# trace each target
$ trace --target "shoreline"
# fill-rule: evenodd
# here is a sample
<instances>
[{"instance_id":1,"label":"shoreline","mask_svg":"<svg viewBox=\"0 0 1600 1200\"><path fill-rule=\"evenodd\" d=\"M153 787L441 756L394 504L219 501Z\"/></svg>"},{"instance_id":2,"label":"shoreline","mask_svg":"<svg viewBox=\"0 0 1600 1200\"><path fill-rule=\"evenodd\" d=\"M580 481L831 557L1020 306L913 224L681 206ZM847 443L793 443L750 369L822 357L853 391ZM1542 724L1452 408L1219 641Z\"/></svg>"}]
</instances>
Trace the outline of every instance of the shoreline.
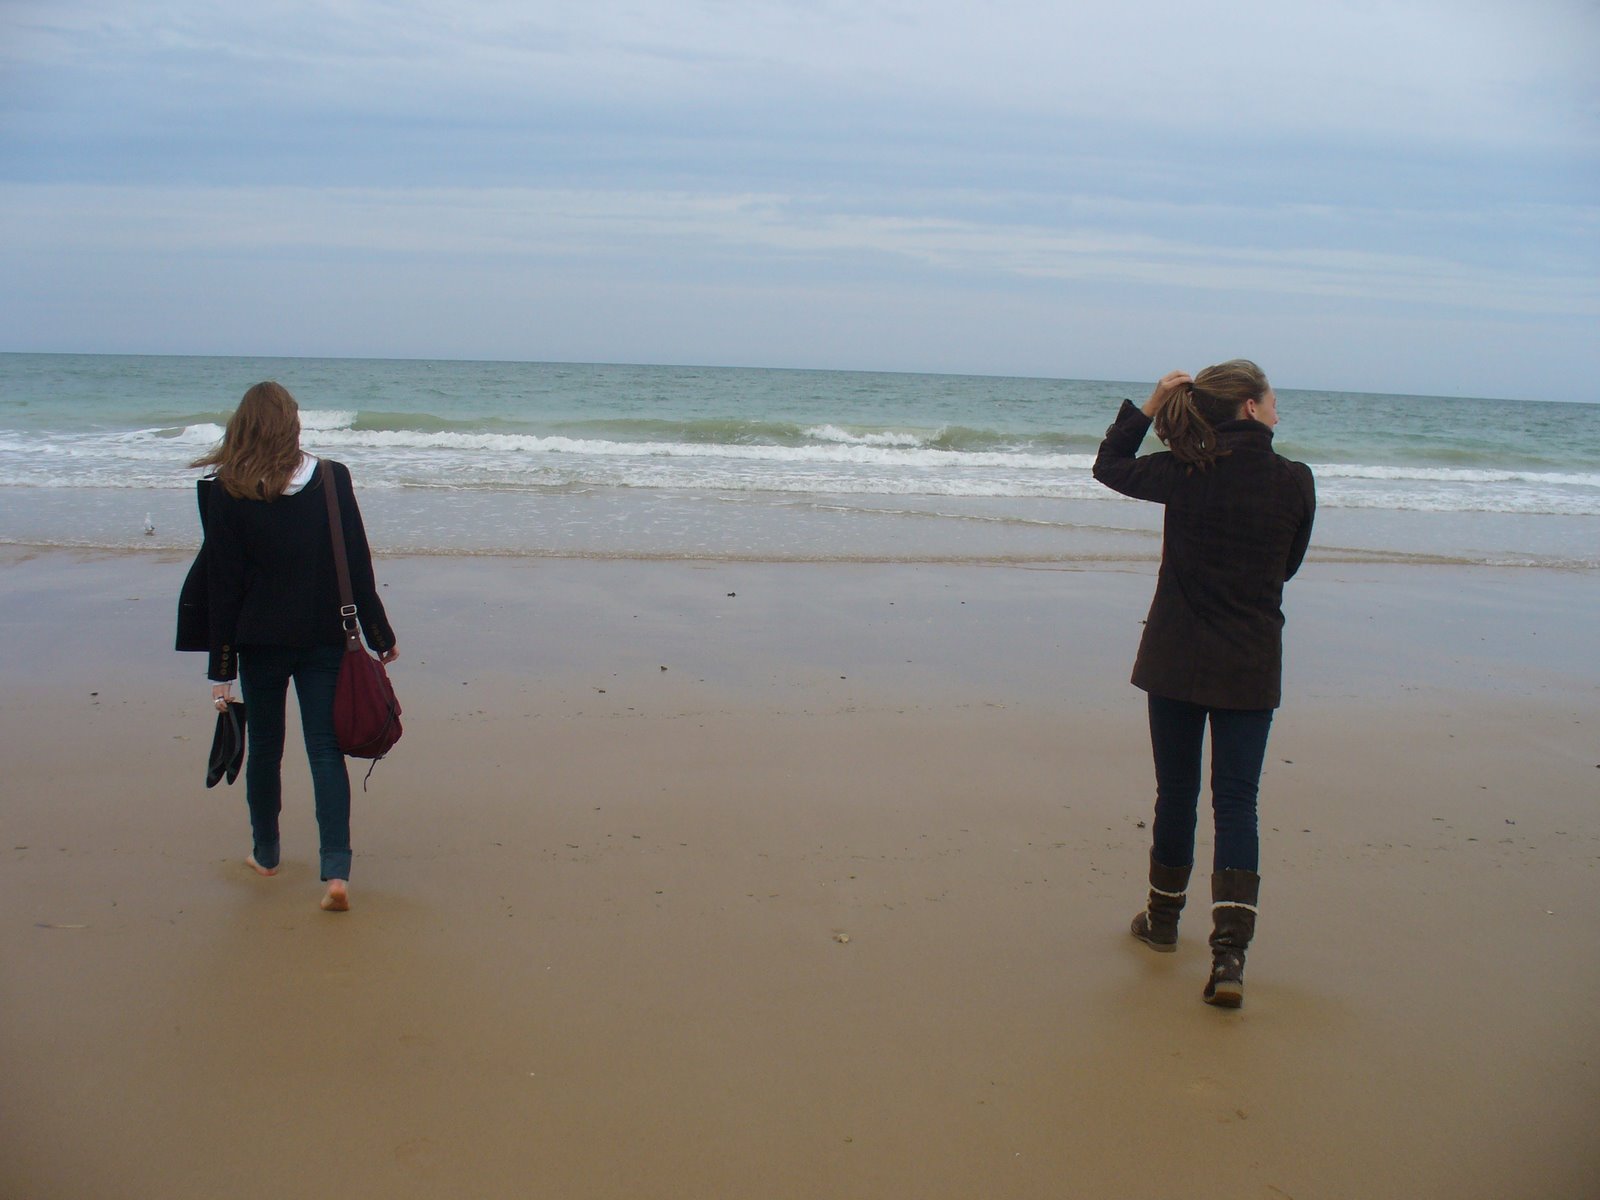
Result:
<instances>
[{"instance_id":1,"label":"shoreline","mask_svg":"<svg viewBox=\"0 0 1600 1200\"><path fill-rule=\"evenodd\" d=\"M370 488L359 492L374 551L382 556L549 558L657 561L851 563L1155 563L1161 555L1160 507L1108 496L1091 500L917 496L801 495L777 492L696 493L657 489L600 488L566 492ZM1600 515L1443 512L1323 507L1319 511L1308 562L1600 570ZM0 486L0 546L57 547L61 549L195 552L201 536L192 489L38 489ZM142 532L147 517L156 529L151 537Z\"/></svg>"},{"instance_id":2,"label":"shoreline","mask_svg":"<svg viewBox=\"0 0 1600 1200\"><path fill-rule=\"evenodd\" d=\"M976 556L967 555L861 556L786 556L764 552L746 554L616 551L479 549L466 550L372 550L374 561L443 560L676 563L691 565L868 566L913 566L1038 569L1115 570L1158 565L1160 554L1144 555L1081 554L1044 557L1029 554ZM1335 548L1319 554L1307 553L1307 563L1407 567L1456 567L1469 569L1582 573L1600 571L1600 567L1570 562L1489 562L1447 556ZM152 556L164 561L190 561L199 547L141 546L134 544L54 543L19 540L0 540L0 554L12 552L24 557L54 554L89 556Z\"/></svg>"},{"instance_id":3,"label":"shoreline","mask_svg":"<svg viewBox=\"0 0 1600 1200\"><path fill-rule=\"evenodd\" d=\"M528 1186L570 1197L1035 1197L1080 1195L1590 1197L1600 1186L1600 1159L1584 1117L1600 1098L1600 938L1592 919L1600 862L1595 735L1600 713L1593 573L1310 563L1287 590L1286 687L1263 778L1263 914L1239 1014L1204 1007L1204 907L1187 914L1178 954L1152 956L1124 932L1142 896L1150 786L1141 697L1126 681L1155 569L386 557L377 570L403 654L394 670L407 736L357 792L351 914L321 914L304 758L292 737L285 764L285 870L268 880L244 867L243 784L206 791L200 781L210 724L202 658L167 649L186 555L58 553L0 556L0 750L8 764L0 886L0 1067L11 1082L0 1190L32 1196L274 1196L312 1186L359 1196L524 1195Z\"/></svg>"}]
</instances>

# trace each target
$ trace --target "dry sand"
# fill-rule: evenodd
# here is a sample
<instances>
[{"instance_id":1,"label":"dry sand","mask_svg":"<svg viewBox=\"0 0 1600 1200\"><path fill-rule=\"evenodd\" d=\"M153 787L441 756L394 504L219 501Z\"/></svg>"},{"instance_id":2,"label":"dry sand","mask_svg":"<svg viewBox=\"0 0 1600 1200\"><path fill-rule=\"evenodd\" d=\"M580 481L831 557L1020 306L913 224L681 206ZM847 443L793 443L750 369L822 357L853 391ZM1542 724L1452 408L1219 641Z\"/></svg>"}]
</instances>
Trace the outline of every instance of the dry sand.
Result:
<instances>
[{"instance_id":1,"label":"dry sand","mask_svg":"<svg viewBox=\"0 0 1600 1200\"><path fill-rule=\"evenodd\" d=\"M414 559L379 564L400 642L407 736L356 801L352 913L321 913L308 781L297 747L286 760L284 870L269 880L250 872L242 786L202 788L211 717L200 658L167 651L182 561L8 551L0 556L0 914L0 1198L360 1197L1593 1197L1600 1194L1600 688L1595 575L1312 564L1290 590L1289 671L1263 786L1263 910L1240 1013L1203 1006L1205 912L1191 910L1177 955L1154 956L1124 933L1141 896L1151 786L1140 695L1125 683L1152 572L963 566L716 564Z\"/></svg>"}]
</instances>

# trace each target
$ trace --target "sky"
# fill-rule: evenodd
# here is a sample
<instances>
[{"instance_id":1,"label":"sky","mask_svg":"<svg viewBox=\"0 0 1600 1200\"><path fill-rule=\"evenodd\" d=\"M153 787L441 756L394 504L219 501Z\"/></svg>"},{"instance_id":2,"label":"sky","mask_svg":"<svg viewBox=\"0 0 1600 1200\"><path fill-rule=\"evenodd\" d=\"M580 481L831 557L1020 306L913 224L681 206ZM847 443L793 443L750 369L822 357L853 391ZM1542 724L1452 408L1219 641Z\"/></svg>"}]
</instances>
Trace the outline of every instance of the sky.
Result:
<instances>
[{"instance_id":1,"label":"sky","mask_svg":"<svg viewBox=\"0 0 1600 1200\"><path fill-rule=\"evenodd\" d=\"M218 0L0 0L0 350L537 360L831 368L1141 380L1238 356L1255 358L1280 387L1600 401L1600 7L1596 0L1016 0L630 0L324 0L320 3Z\"/></svg>"}]
</instances>

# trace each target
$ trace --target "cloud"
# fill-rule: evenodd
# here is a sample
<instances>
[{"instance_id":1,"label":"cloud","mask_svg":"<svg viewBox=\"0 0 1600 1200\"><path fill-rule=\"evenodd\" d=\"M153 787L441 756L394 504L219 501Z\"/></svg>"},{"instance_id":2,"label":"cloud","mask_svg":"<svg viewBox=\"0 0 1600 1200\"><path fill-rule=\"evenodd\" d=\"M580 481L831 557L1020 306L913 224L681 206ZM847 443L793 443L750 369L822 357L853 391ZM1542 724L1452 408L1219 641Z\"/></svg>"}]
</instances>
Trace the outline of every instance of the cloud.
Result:
<instances>
[{"instance_id":1,"label":"cloud","mask_svg":"<svg viewBox=\"0 0 1600 1200\"><path fill-rule=\"evenodd\" d=\"M753 115L782 135L807 130L837 138L902 129L946 130L959 143L965 128L1088 123L1126 132L1199 133L1214 145L1220 129L1246 143L1297 138L1328 144L1483 146L1593 151L1599 127L1590 63L1600 44L1600 21L1591 5L1547 0L1513 7L1498 0L1333 0L1309 6L1250 0L1229 4L1154 0L1123 5L1066 4L1045 0L978 6L956 0L917 3L660 0L558 6L452 1L238 4L213 0L126 5L105 0L16 0L0 14L11 66L65 73L99 89L106 103L204 125L208 103L233 116L319 112L326 118L377 121L426 119L486 128L560 114L581 126L607 123L645 138L684 121L711 138L737 133Z\"/></svg>"},{"instance_id":2,"label":"cloud","mask_svg":"<svg viewBox=\"0 0 1600 1200\"><path fill-rule=\"evenodd\" d=\"M1233 330L1289 339L1366 328L1365 344L1394 347L1382 370L1399 371L1406 342L1379 334L1410 330L1419 378L1448 361L1463 328L1509 330L1498 346L1539 345L1546 379L1585 380L1600 363L1574 330L1595 317L1600 273L1600 97L1592 83L1600 16L1582 0L1329 0L1314 4L1157 0L1111 5L1038 0L603 0L569 6L512 0L327 0L240 5L230 0L0 0L0 219L27 236L1 252L0 322L31 342L91 350L136 328L155 340L159 312L211 349L256 329L292 354L291 329L326 352L385 352L382 329L352 311L369 303L421 353L462 351L517 350L504 310L535 304L569 344L610 359L665 354L680 331L700 361L731 361L759 345L784 362L843 366L878 348L904 367L935 363L998 371L1056 361L1052 330L1063 312L1101 348ZM230 293L229 273L316 285L349 301L309 322ZM869 295L899 339L861 335ZM1492 337L1471 351L1483 363L1498 350ZM719 320L685 313L691 297ZM407 320L400 295L427 313Z\"/></svg>"},{"instance_id":3,"label":"cloud","mask_svg":"<svg viewBox=\"0 0 1600 1200\"><path fill-rule=\"evenodd\" d=\"M1471 312L1600 316L1600 283L1591 272L1530 272L1409 252L1253 244L1237 231L1279 220L1270 210L1218 209L1194 218L1172 203L1130 214L1116 203L1081 203L1072 222L1058 226L874 213L830 204L825 196L616 192L587 190L451 189L172 188L39 186L0 188L0 210L11 227L29 229L36 248L52 253L246 257L326 255L345 262L380 256L433 261L485 257L516 259L534 268L549 260L589 262L598 271L677 276L736 268L754 273L783 262L791 275L823 280L850 278L866 263L892 277L924 277L948 289L995 288L1010 280L1253 293L1258 297L1316 296L1367 300L1384 306L1429 305ZM1188 241L1175 231L1204 224L1235 231L1229 241ZM1301 229L1317 227L1316 216L1296 215Z\"/></svg>"}]
</instances>

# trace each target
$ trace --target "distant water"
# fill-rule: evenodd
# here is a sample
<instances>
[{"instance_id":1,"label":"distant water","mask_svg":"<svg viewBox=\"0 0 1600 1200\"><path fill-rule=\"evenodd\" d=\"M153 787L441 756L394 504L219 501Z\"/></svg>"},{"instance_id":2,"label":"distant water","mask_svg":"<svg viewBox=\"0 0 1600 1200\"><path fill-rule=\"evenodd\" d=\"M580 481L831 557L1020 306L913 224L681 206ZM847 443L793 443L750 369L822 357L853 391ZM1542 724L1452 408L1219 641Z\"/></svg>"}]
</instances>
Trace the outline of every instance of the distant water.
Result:
<instances>
[{"instance_id":1,"label":"distant water","mask_svg":"<svg viewBox=\"0 0 1600 1200\"><path fill-rule=\"evenodd\" d=\"M1142 401L1146 383L815 371L429 361L12 355L0 356L0 541L114 548L191 545L198 537L187 462L217 441L228 413L250 383L274 377L300 399L306 448L350 464L378 547L396 552L691 557L1037 560L1152 559L1158 552L1159 512L1108 493L1089 476L1094 451L1122 396ZM1279 451L1313 465L1321 504L1315 552L1327 558L1415 559L1593 568L1600 564L1600 405L1280 390ZM147 511L158 528L152 539L140 532Z\"/></svg>"}]
</instances>

